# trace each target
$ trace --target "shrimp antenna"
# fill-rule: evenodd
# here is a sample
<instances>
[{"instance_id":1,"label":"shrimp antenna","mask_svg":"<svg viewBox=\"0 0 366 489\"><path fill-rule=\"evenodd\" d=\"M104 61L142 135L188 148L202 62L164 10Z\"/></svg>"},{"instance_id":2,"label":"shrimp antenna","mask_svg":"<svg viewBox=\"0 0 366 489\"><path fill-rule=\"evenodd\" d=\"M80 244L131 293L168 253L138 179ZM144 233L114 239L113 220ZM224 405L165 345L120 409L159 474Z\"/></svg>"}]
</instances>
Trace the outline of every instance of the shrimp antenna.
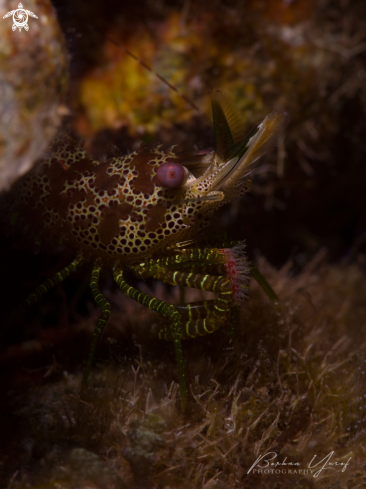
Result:
<instances>
[{"instance_id":1,"label":"shrimp antenna","mask_svg":"<svg viewBox=\"0 0 366 489\"><path fill-rule=\"evenodd\" d=\"M202 112L196 104L186 96L178 89L166 80L163 76L156 72L148 65L129 50L123 47L117 42L113 39L108 36L104 36L106 39L128 55L150 72L162 82L171 90L173 91L179 96L188 104L198 113L203 117L206 122L212 127L213 124L211 120L206 114Z\"/></svg>"}]
</instances>

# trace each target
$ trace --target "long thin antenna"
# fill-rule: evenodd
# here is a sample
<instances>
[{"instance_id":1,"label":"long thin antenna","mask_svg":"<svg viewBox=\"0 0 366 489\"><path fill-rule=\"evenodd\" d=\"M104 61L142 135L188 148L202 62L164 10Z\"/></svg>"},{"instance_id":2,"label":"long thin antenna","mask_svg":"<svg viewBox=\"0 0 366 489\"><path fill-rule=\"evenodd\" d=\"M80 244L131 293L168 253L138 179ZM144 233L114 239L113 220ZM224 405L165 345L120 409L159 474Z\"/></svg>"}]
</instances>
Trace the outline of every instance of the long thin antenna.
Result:
<instances>
[{"instance_id":1,"label":"long thin antenna","mask_svg":"<svg viewBox=\"0 0 366 489\"><path fill-rule=\"evenodd\" d=\"M156 72L148 65L127 49L123 47L119 44L113 39L107 36L104 36L107 40L116 46L136 61L155 76L169 88L177 94L188 104L205 119L212 128L212 122L208 116L200 110L196 104L186 96L182 93L174 86L170 83L162 76Z\"/></svg>"}]
</instances>

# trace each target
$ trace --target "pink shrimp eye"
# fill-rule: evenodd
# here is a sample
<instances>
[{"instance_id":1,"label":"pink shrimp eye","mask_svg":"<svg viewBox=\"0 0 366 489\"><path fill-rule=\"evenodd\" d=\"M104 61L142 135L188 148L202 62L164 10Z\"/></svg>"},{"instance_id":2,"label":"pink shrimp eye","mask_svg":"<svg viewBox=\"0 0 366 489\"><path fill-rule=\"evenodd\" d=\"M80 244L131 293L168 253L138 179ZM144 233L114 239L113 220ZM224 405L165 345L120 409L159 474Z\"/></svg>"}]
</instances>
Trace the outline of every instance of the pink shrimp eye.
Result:
<instances>
[{"instance_id":1,"label":"pink shrimp eye","mask_svg":"<svg viewBox=\"0 0 366 489\"><path fill-rule=\"evenodd\" d=\"M169 162L170 163L165 163L160 166L157 171L156 176L158 181L162 187L174 189L179 188L182 186L186 178L186 174L185 170L183 166L177 163Z\"/></svg>"}]
</instances>

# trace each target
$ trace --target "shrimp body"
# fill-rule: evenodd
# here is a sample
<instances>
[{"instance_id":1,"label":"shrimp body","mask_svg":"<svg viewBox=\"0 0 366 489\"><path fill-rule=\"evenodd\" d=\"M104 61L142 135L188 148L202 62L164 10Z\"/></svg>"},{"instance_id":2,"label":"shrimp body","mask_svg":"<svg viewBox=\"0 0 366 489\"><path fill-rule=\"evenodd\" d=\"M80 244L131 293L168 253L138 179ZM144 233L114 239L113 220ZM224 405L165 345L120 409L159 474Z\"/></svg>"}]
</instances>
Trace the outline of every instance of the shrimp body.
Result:
<instances>
[{"instance_id":1,"label":"shrimp body","mask_svg":"<svg viewBox=\"0 0 366 489\"><path fill-rule=\"evenodd\" d=\"M110 305L100 292L98 285L100 271L104 265L112 265L115 281L127 295L160 314L163 322L156 331L160 338L173 341L177 359L181 397L183 410L186 402L186 388L181 339L207 334L224 325L230 317L230 309L243 301L248 284L248 268L242 243L234 247L200 248L194 243L194 236L208 224L209 217L217 208L250 190L251 184L248 178L254 163L273 146L285 123L285 113L271 113L258 127L254 135L248 137L244 136L242 121L231 101L224 92L216 91L212 98L212 107L216 149L210 153L204 154L192 152L176 153L172 150L143 149L121 157L116 157L101 163L93 160L67 136L57 138L52 144L46 157L14 187L8 206L13 222L18 222L27 234L50 246L68 243L77 250L77 258L67 267L33 292L17 310L21 312L85 261L92 261L94 265L90 282L93 295L102 312L95 331L83 380L85 386L99 340L110 314ZM142 293L125 282L123 275L126 270L130 270L140 277L153 277L169 283L209 290L218 294L217 299L200 303L181 305L170 305Z\"/></svg>"},{"instance_id":2,"label":"shrimp body","mask_svg":"<svg viewBox=\"0 0 366 489\"><path fill-rule=\"evenodd\" d=\"M92 160L66 136L53 142L50 151L50 156L39 164L33 173L26 176L17 186L17 210L20 219L30 227L38 239L51 243L61 237L64 242L70 243L88 259L99 258L106 262L117 263L125 266L157 255L176 243L187 239L206 223L198 202L184 203L189 190L183 187L176 189L164 188L158 178L158 169L166 164L180 168L185 161L172 151L148 150L137 151L125 156L113 158L102 163ZM197 155L197 163L203 157ZM181 170L185 178L187 171Z\"/></svg>"}]
</instances>

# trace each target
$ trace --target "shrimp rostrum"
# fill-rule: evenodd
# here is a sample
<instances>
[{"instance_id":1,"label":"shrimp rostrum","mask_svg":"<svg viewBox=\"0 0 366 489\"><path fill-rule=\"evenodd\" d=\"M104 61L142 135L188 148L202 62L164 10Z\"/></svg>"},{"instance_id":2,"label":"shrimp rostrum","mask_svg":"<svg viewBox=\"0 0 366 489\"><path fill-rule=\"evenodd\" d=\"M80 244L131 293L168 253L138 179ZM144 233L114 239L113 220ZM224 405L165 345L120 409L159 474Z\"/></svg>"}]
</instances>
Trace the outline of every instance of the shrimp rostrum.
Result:
<instances>
[{"instance_id":1,"label":"shrimp rostrum","mask_svg":"<svg viewBox=\"0 0 366 489\"><path fill-rule=\"evenodd\" d=\"M116 157L101 163L93 160L67 136L58 137L52 144L46 157L11 190L16 199L8 199L8 208L12 223L20 224L28 234L50 246L61 241L72 245L76 254L74 261L40 286L24 300L12 314L8 323L37 301L52 287L59 283L86 261L92 263L90 286L95 301L102 313L95 328L82 382L85 388L98 344L109 317L111 306L99 289L98 281L102 267L111 267L117 284L127 296L159 314L162 319L152 330L159 338L173 342L178 370L181 403L184 411L187 397L184 362L181 341L210 333L230 322L231 310L245 301L250 274L255 277L271 299L276 300L276 295L260 274L249 266L244 251L244 242L228 246L223 243L217 247L201 246L194 238L208 223L209 217L216 209L249 191L252 186L248 176L260 157L275 145L277 139L285 124L286 114L274 112L268 115L251 136L246 136L241 118L227 94L218 90L212 94L212 104L215 150L209 153L191 152L175 153L172 149L164 151L160 149L141 149L126 156ZM124 276L128 270L140 278L152 277L169 284L211 291L217 294L216 299L192 303L172 305L141 292L127 283Z\"/></svg>"}]
</instances>

